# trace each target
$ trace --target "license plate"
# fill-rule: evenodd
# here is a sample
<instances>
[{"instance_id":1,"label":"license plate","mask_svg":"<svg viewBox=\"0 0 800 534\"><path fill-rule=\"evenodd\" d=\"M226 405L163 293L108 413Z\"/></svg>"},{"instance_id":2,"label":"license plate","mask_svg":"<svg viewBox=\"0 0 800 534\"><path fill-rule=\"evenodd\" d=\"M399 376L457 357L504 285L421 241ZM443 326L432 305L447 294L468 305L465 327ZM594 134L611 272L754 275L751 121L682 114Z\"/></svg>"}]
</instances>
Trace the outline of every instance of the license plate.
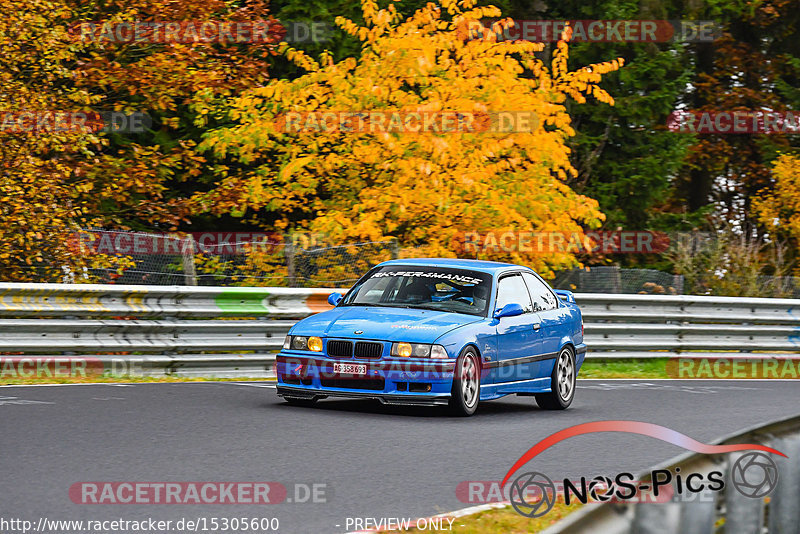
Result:
<instances>
[{"instance_id":1,"label":"license plate","mask_svg":"<svg viewBox=\"0 0 800 534\"><path fill-rule=\"evenodd\" d=\"M363 375L367 373L367 366L364 364L335 363L334 363L333 368L334 373L353 374Z\"/></svg>"}]
</instances>

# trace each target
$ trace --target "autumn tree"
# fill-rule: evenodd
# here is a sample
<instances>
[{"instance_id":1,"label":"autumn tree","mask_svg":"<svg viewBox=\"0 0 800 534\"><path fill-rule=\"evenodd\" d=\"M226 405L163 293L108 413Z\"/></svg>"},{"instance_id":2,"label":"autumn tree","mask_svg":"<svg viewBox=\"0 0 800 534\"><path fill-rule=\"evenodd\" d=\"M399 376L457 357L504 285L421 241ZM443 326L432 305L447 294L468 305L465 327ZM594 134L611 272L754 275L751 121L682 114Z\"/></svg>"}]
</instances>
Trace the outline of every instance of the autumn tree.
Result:
<instances>
[{"instance_id":1,"label":"autumn tree","mask_svg":"<svg viewBox=\"0 0 800 534\"><path fill-rule=\"evenodd\" d=\"M759 221L773 236L791 238L795 243L800 242L800 158L795 155L783 154L777 158L773 166L771 183L753 200L754 211Z\"/></svg>"},{"instance_id":2,"label":"autumn tree","mask_svg":"<svg viewBox=\"0 0 800 534\"><path fill-rule=\"evenodd\" d=\"M318 61L292 48L285 55L308 72L295 80L273 80L265 87L252 90L234 100L229 113L239 124L210 132L203 145L225 161L217 188L194 199L215 214L261 210L280 215L274 225L280 229L292 226L322 233L344 242L397 238L403 245L423 247L421 253L449 257L466 232L506 229L580 233L584 227L597 227L603 217L595 201L572 191L565 183L574 174L565 140L574 134L565 105L567 97L583 103L587 94L610 105L614 101L598 84L603 74L616 70L621 62L614 60L571 71L567 68L568 46L564 39L556 45L549 68L536 55L543 45L527 42L498 42L489 30L479 39L464 33L482 18L501 16L495 7L475 7L473 1L445 2L440 8L430 3L403 20L392 5L380 10L373 1L362 1L364 25L339 17L336 24L363 43L360 57L335 61L326 53ZM535 114L537 122L523 131L395 132L338 129L286 131L284 119L291 112L347 111L391 114L412 112L482 114L523 110ZM526 261L542 271L574 264L573 252L563 251L535 255L518 251L504 255L509 260Z\"/></svg>"},{"instance_id":3,"label":"autumn tree","mask_svg":"<svg viewBox=\"0 0 800 534\"><path fill-rule=\"evenodd\" d=\"M659 229L658 209L670 187L670 180L681 166L691 137L684 134L669 132L664 125L690 80L691 68L682 45L675 41L655 42L603 42L586 40L570 44L570 57L581 64L588 64L609 57L624 57L626 67L608 75L602 84L614 97L616 104L613 108L596 102L568 106L577 134L567 142L572 149L571 160L579 174L569 182L576 191L596 199L607 218L603 227L613 231L619 227L636 230ZM545 11L535 14L530 12L534 7L527 3L528 14L519 18L606 20L670 20L682 18L673 2L642 2L638 0L566 0L558 2L542 2L538 4ZM627 254L621 261L630 261L632 255Z\"/></svg>"},{"instance_id":4,"label":"autumn tree","mask_svg":"<svg viewBox=\"0 0 800 534\"><path fill-rule=\"evenodd\" d=\"M211 173L210 166L195 148L205 127L216 125L206 111L211 106L248 88L264 84L268 81L267 64L283 34L283 29L268 13L266 3L261 0L250 0L236 4L220 0L181 1L119 0L90 4L72 0L64 0L71 11L70 25L73 38L81 48L71 68L71 82L93 108L146 113L153 123L146 131L107 136L92 158L80 163L95 202L94 209L112 226L171 229L189 220L190 211L185 199L192 193L205 188ZM187 34L179 40L167 40L145 34L140 41L121 42L104 38L103 23L113 28L125 23L153 23L166 21L189 24L199 28L205 23L267 22L269 30L265 38L241 42L228 38L206 40ZM97 25L96 32L84 31L81 22Z\"/></svg>"},{"instance_id":5,"label":"autumn tree","mask_svg":"<svg viewBox=\"0 0 800 534\"><path fill-rule=\"evenodd\" d=\"M670 180L683 163L688 145L693 141L692 136L668 131L665 127L668 117L688 85L692 69L688 47L675 40L662 42L606 42L584 39L570 41L570 61L581 66L602 61L606 58L624 57L626 67L604 77L603 87L614 96L616 105L612 107L598 101L566 103L576 134L567 140L572 164L579 173L568 182L574 190L597 200L607 217L603 227L610 229L665 229L659 208L670 187ZM675 20L685 18L680 2L643 3L637 0L562 0L558 2L519 0L494 0L488 2L500 8L504 15L518 21L518 27L530 20ZM331 0L311 3L301 0L274 0L270 5L279 18L303 17L312 20L333 22L335 13L363 23L357 4ZM358 39L336 33L325 43L299 43L297 47L314 56L328 47L336 61L358 54ZM409 0L395 5L398 12L407 17L425 4L425 0ZM556 43L544 42L545 48L538 58L549 65L551 47ZM283 59L272 71L277 76L286 71ZM508 30L509 35L515 35L523 29L519 27ZM527 31L525 35L532 39L536 33Z\"/></svg>"},{"instance_id":6,"label":"autumn tree","mask_svg":"<svg viewBox=\"0 0 800 534\"><path fill-rule=\"evenodd\" d=\"M756 0L745 2L722 2L694 8L688 17L722 20L724 30L714 42L696 43L689 46L689 59L695 66L695 76L680 103L693 111L714 113L720 111L777 111L796 110L800 100L797 88L800 81L800 64L798 60L796 33L800 15L795 0ZM693 212L711 206L717 219L740 226L747 233L758 232L757 215L750 204L760 191L770 185L771 163L778 153L798 146L796 136L774 133L746 135L721 135L699 134L690 149L685 163L676 177L673 197L669 203L672 210Z\"/></svg>"},{"instance_id":7,"label":"autumn tree","mask_svg":"<svg viewBox=\"0 0 800 534\"><path fill-rule=\"evenodd\" d=\"M3 113L3 129L0 134L0 281L58 281L87 265L79 259L75 259L66 244L70 232L79 229L79 222L92 220L87 203L81 197L81 178L76 172L74 162L100 140L92 132L76 129L62 131L34 130L28 131L16 126L17 113L33 110L75 109L74 92L67 88L55 89L70 77L64 64L74 59L69 36L53 22L69 15L69 10L57 4L33 0L23 10L20 4L2 0L3 17L0 21L0 96Z\"/></svg>"},{"instance_id":8,"label":"autumn tree","mask_svg":"<svg viewBox=\"0 0 800 534\"><path fill-rule=\"evenodd\" d=\"M258 42L204 42L114 41L75 31L76 25L86 23L114 25L129 22L178 21L185 22L270 20L264 5L256 0L235 5L219 0L165 2L137 1L89 3L66 0L0 0L3 17L0 22L0 107L1 117L0 175L0 279L24 281L62 281L65 271L69 279L88 265L69 237L83 226L173 228L190 218L187 196L206 187L202 178L212 176L209 163L195 150L204 126L212 119L202 111L215 102L267 81L266 60L281 37L280 26L273 24L266 38ZM27 113L40 117L62 113L92 114L98 112L138 113L151 119L142 130L118 132L76 128L59 129L45 125L22 131L14 126L15 119Z\"/></svg>"}]
</instances>

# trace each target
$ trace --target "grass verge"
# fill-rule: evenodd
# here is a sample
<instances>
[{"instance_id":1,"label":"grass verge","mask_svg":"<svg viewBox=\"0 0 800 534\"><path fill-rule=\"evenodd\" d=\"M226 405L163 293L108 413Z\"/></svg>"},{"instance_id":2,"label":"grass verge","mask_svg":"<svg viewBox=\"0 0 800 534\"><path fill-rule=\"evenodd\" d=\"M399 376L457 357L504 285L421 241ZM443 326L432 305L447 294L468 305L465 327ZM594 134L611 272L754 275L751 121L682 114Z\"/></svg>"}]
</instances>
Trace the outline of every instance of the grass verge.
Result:
<instances>
[{"instance_id":1,"label":"grass verge","mask_svg":"<svg viewBox=\"0 0 800 534\"><path fill-rule=\"evenodd\" d=\"M20 385L43 384L77 384L100 383L145 383L168 382L191 382L222 381L262 381L275 382L275 379L254 378L242 377L237 378L193 377L169 376L147 377L123 376L119 377L105 376L89 376L85 377L30 378L0 378L0 385Z\"/></svg>"},{"instance_id":2,"label":"grass verge","mask_svg":"<svg viewBox=\"0 0 800 534\"><path fill-rule=\"evenodd\" d=\"M590 357L584 363L578 375L579 378L597 378L601 379L616 378L650 379L661 378L670 378L666 372L666 365L669 358L635 359L617 359L595 360Z\"/></svg>"},{"instance_id":3,"label":"grass verge","mask_svg":"<svg viewBox=\"0 0 800 534\"><path fill-rule=\"evenodd\" d=\"M446 519L443 524L444 529L438 532L448 531L458 534L524 534L541 532L569 514L579 509L582 505L573 504L569 506L564 505L563 500L559 499L547 514L538 518L527 518L517 513L509 506L505 508L489 510L454 519L452 526L452 530L448 530L449 526ZM395 533L404 533L431 532L431 529L423 530L415 528L400 531L391 531Z\"/></svg>"}]
</instances>

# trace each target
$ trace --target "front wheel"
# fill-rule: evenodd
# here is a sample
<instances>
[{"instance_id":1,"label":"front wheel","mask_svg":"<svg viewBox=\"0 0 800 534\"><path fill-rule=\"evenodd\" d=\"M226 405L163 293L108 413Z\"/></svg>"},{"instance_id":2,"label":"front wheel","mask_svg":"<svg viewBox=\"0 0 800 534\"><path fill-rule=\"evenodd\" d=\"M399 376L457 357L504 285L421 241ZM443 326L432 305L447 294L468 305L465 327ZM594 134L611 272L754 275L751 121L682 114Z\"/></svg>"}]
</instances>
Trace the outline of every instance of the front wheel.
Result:
<instances>
[{"instance_id":1,"label":"front wheel","mask_svg":"<svg viewBox=\"0 0 800 534\"><path fill-rule=\"evenodd\" d=\"M575 359L573 351L570 347L564 347L559 353L551 377L551 393L537 394L535 396L537 403L541 408L551 410L563 410L570 406L574 397L576 381Z\"/></svg>"},{"instance_id":2,"label":"front wheel","mask_svg":"<svg viewBox=\"0 0 800 534\"><path fill-rule=\"evenodd\" d=\"M449 404L451 412L455 415L460 416L471 416L476 410L478 405L480 392L480 378L479 361L476 352L471 348L467 348L462 352L457 361L454 370L453 384L451 392L451 398Z\"/></svg>"}]
</instances>

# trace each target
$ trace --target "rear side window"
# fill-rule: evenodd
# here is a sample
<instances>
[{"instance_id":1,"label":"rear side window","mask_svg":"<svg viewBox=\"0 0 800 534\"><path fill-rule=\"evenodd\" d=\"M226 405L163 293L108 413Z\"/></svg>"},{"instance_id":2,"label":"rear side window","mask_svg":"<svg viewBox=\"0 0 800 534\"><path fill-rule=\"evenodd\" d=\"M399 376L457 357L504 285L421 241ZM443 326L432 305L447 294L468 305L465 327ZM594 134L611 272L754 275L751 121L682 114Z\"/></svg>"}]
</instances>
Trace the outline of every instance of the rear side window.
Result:
<instances>
[{"instance_id":1,"label":"rear side window","mask_svg":"<svg viewBox=\"0 0 800 534\"><path fill-rule=\"evenodd\" d=\"M554 294L544 283L531 273L524 272L522 275L528 287L533 303L534 311L544 311L557 308L558 304L557 298Z\"/></svg>"},{"instance_id":2,"label":"rear side window","mask_svg":"<svg viewBox=\"0 0 800 534\"><path fill-rule=\"evenodd\" d=\"M496 308L499 309L511 303L515 303L520 304L526 313L533 311L533 305L529 294L525 284L521 276L518 274L502 277L499 282Z\"/></svg>"}]
</instances>

